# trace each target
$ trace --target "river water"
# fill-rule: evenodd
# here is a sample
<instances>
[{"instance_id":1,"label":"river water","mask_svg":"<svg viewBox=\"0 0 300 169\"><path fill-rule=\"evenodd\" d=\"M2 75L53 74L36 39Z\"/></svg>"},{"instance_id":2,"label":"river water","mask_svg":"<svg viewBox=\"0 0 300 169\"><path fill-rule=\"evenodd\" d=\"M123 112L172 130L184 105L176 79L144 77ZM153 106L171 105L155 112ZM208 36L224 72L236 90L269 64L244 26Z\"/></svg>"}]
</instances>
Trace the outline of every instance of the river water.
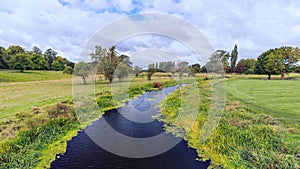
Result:
<instances>
[{"instance_id":1,"label":"river water","mask_svg":"<svg viewBox=\"0 0 300 169\"><path fill-rule=\"evenodd\" d=\"M164 88L158 91L150 91L131 101L121 108L108 111L98 120L87 127L71 140L67 142L67 148L66 153L57 156L56 160L51 164L51 168L56 169L84 169L88 168L111 169L196 169L207 168L210 162L200 162L196 160L197 156L197 152L193 149L188 147L187 142L170 134L165 132L163 128L163 123L151 117L160 113L158 106L159 102L172 92L177 89L177 86ZM165 143L177 143L170 147ZM116 139L116 135L120 135L121 139ZM146 138L157 138L150 141ZM156 136L161 136L159 140ZM141 144L139 140L144 140ZM120 134L114 134L115 132Z\"/></svg>"}]
</instances>

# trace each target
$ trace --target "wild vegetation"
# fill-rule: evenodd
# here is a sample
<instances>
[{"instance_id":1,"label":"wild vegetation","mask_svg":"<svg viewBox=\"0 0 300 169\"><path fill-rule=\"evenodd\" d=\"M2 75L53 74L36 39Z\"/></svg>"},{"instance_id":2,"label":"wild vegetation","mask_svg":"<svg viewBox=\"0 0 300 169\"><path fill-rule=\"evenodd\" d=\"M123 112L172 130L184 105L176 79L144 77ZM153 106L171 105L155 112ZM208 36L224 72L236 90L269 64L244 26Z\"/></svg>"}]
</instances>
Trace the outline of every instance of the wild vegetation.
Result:
<instances>
[{"instance_id":1,"label":"wild vegetation","mask_svg":"<svg viewBox=\"0 0 300 169\"><path fill-rule=\"evenodd\" d=\"M230 53L224 50L217 50L211 56L208 62L203 67L198 63L190 64L184 61L173 61L152 63L144 69L132 63L129 56L118 54L115 46L106 49L95 45L95 50L90 54L92 62L80 62L75 65L63 57L57 56L57 52L49 48L44 53L36 46L30 52L19 46L12 45L7 49L0 47L0 106L0 131L1 135L0 148L0 168L40 168L49 167L50 162L54 160L56 155L64 152L66 147L66 141L74 136L81 129L98 118L107 110L120 106L126 101L148 90L157 90L163 87L175 85L179 82L188 84L171 94L161 105L163 115L167 118L161 118L165 123L165 129L176 133L178 128L183 128L187 133L186 139L191 147L196 148L201 160L211 159L212 167L241 168L299 168L300 164L299 135L299 110L298 97L300 93L298 80L300 76L290 72L297 72L300 55L298 47L284 47L271 49L261 54L257 59L242 59L238 61L238 48L236 44ZM226 79L226 88L221 90L227 91L226 107L218 125L208 140L200 143L199 138L204 132L202 128L211 107L212 86L216 87L225 82L213 83L214 79ZM72 94L72 86L80 88L79 92L86 93L89 86L95 84L94 97L101 111L83 116L79 123L75 112ZM197 108L183 111L179 108L192 106ZM207 72L215 74L213 78L208 77ZM272 80L266 80L265 75L270 79L272 74ZM89 104L88 101L81 104ZM188 99L184 101L183 96Z\"/></svg>"},{"instance_id":2,"label":"wild vegetation","mask_svg":"<svg viewBox=\"0 0 300 169\"><path fill-rule=\"evenodd\" d=\"M162 112L167 118L162 120L167 124L174 124L178 127L183 128L188 133L185 138L191 147L196 148L199 155L203 161L211 159L211 167L216 168L222 167L229 168L300 168L299 129L299 113L298 104L295 99L298 98L299 92L298 82L290 81L288 85L282 85L287 81L263 81L259 79L240 79L227 81L227 92L230 97L226 102L226 106L216 130L212 131L209 139L202 143L199 140L203 132L205 132L203 127L211 105L211 86L208 80L199 79L198 84L200 96L198 100L193 101L199 103L198 115L195 121L191 121L189 117L193 116L192 111L183 111L179 108L186 104L182 99L182 94L189 95L184 98L195 98L195 92L186 92L192 90L196 86L189 85L173 93L161 104ZM173 129L166 125L166 129L176 133ZM281 101L277 101L278 97ZM292 90L294 92L287 92Z\"/></svg>"}]
</instances>

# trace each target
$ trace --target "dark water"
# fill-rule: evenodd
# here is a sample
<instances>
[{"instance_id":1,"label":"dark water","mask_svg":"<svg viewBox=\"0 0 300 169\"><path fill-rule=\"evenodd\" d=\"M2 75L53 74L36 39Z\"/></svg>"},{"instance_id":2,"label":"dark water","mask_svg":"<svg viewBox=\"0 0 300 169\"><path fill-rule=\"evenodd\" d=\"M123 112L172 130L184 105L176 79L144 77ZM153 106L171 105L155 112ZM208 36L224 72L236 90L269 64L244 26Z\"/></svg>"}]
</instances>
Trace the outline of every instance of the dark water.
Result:
<instances>
[{"instance_id":1,"label":"dark water","mask_svg":"<svg viewBox=\"0 0 300 169\"><path fill-rule=\"evenodd\" d=\"M207 168L210 162L200 162L196 160L197 154L195 150L187 146L187 142L180 138L176 138L171 134L166 134L163 129L163 123L152 119L153 115L159 114L159 110L157 106L164 97L174 91L177 87L167 87L160 91L155 91L147 92L138 98L126 104L124 107L106 112L104 116L98 120L94 122L83 131L79 132L78 135L67 143L67 149L66 153L62 155L51 164L51 168L56 169L83 169L88 168L111 169L196 169ZM120 139L116 139L112 136L114 131L126 137L141 139L145 139L159 135L164 133L164 138L154 142L142 142L142 146L138 145L140 148L135 149L137 142ZM159 150L162 150L161 145L174 141L179 141L165 152L152 156L147 156L147 153L154 153ZM110 152L109 146L116 148Z\"/></svg>"}]
</instances>

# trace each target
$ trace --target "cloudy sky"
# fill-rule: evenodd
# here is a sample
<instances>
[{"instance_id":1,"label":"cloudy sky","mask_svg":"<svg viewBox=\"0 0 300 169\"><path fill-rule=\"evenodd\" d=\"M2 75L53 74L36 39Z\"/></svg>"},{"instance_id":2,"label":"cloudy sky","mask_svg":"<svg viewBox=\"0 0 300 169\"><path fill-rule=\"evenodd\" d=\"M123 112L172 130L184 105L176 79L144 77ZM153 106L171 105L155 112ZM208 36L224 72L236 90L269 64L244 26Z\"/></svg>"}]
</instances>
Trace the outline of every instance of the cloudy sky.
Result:
<instances>
[{"instance_id":1,"label":"cloudy sky","mask_svg":"<svg viewBox=\"0 0 300 169\"><path fill-rule=\"evenodd\" d=\"M195 26L205 36L215 49L222 49L231 51L235 43L238 45L240 58L255 58L262 52L268 49L286 45L299 46L300 42L300 0L179 0L80 0L0 0L0 45L6 48L10 45L14 44L24 46L28 51L35 45L44 50L51 47L61 55L73 61L77 61L78 57L88 41L100 30L112 22L124 17L134 14L140 14L146 12L157 12L170 14L186 21ZM125 53L131 55L135 55L149 49L162 50L166 52L159 52L163 55L171 51L175 51L172 55L188 57L187 48L179 42L171 38L162 36L148 34L135 36L125 39L117 45L119 53ZM197 60L191 55L189 61L193 62ZM118 29L122 31L127 25Z\"/></svg>"}]
</instances>

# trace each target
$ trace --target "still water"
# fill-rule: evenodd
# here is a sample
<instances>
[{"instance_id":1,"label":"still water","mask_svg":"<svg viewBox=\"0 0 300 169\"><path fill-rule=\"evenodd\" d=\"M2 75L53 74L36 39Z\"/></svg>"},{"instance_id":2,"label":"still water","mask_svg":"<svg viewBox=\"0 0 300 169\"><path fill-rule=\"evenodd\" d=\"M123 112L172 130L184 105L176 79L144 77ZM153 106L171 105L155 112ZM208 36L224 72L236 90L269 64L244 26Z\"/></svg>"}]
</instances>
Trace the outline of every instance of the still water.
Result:
<instances>
[{"instance_id":1,"label":"still water","mask_svg":"<svg viewBox=\"0 0 300 169\"><path fill-rule=\"evenodd\" d=\"M51 164L51 168L56 169L84 169L88 168L111 169L200 169L209 167L209 162L200 162L196 160L197 154L195 150L188 147L187 142L180 138L177 138L169 133L165 133L162 122L155 120L152 116L159 114L158 103L168 95L178 88L175 86L173 87L167 87L159 91L150 91L131 101L121 108L108 111L98 120L94 122L84 130L79 132L78 135L68 142L66 153L57 157L57 159ZM127 138L134 138L138 140L144 139L142 146L133 141L124 140ZM155 142L148 142L147 138L155 138L159 135L164 135ZM175 142L177 143L164 151L165 146L164 143ZM116 133L122 134L122 139L116 139L112 133ZM159 153L156 151L163 151Z\"/></svg>"}]
</instances>

